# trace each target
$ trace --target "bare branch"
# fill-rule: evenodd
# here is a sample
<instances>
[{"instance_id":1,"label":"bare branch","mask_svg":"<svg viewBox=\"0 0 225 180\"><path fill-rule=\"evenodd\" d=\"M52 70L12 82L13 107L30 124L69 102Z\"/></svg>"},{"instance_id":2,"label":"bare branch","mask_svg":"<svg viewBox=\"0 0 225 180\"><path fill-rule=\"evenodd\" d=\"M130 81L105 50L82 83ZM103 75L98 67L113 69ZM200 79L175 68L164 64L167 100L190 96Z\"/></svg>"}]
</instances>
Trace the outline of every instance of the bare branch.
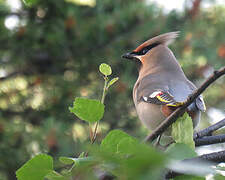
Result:
<instances>
[{"instance_id":1,"label":"bare branch","mask_svg":"<svg viewBox=\"0 0 225 180\"><path fill-rule=\"evenodd\" d=\"M200 156L196 158L193 159L197 160L201 159L217 163L220 163L225 162L225 149L224 151L214 152L215 153L205 154Z\"/></svg>"},{"instance_id":2,"label":"bare branch","mask_svg":"<svg viewBox=\"0 0 225 180\"><path fill-rule=\"evenodd\" d=\"M216 131L216 130L220 129L220 128L225 126L225 118L215 124L208 127L194 134L194 140L200 138L204 136L208 136L212 134L212 132Z\"/></svg>"},{"instance_id":3,"label":"bare branch","mask_svg":"<svg viewBox=\"0 0 225 180\"><path fill-rule=\"evenodd\" d=\"M208 136L196 139L194 139L195 143L196 148L198 146L207 145L219 143L224 143L225 141L225 134L221 134L223 135Z\"/></svg>"},{"instance_id":4,"label":"bare branch","mask_svg":"<svg viewBox=\"0 0 225 180\"><path fill-rule=\"evenodd\" d=\"M220 77L225 74L225 67L223 67L219 70L214 72L200 87L193 92L182 106L178 108L169 116L150 134L144 139L144 142L151 141L152 141L158 137L161 134L173 123L177 120L177 118L181 116L185 111L188 106L210 85L216 80Z\"/></svg>"}]
</instances>

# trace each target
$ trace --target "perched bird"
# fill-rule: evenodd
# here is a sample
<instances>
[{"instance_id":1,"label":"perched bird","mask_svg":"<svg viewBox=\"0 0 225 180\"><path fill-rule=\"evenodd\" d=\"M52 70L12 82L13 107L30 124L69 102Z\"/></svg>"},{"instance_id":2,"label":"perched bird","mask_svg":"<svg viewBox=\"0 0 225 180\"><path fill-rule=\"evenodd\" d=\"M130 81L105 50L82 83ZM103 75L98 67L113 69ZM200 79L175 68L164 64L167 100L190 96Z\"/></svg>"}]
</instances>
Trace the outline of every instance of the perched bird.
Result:
<instances>
[{"instance_id":1,"label":"perched bird","mask_svg":"<svg viewBox=\"0 0 225 180\"><path fill-rule=\"evenodd\" d=\"M133 99L139 118L146 127L153 130L168 116L187 99L190 94L196 89L195 85L187 79L181 67L175 57L173 53L168 47L169 44L173 42L176 37L178 36L178 32L170 32L155 37L145 42L139 46L133 51L122 56L124 58L129 59L135 61L139 69L139 76L133 88ZM205 105L202 96L199 96L187 109L187 111L191 117L193 121L193 125L195 128L200 119L200 111L205 111Z\"/></svg>"}]
</instances>

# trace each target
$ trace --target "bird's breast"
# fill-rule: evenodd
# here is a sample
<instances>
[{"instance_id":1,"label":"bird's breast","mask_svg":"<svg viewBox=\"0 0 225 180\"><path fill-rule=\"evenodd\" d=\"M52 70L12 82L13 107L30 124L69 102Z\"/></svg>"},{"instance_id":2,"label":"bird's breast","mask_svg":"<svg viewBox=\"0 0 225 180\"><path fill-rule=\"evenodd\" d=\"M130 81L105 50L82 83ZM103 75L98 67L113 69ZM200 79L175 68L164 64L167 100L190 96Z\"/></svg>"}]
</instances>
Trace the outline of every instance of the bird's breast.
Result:
<instances>
[{"instance_id":1,"label":"bird's breast","mask_svg":"<svg viewBox=\"0 0 225 180\"><path fill-rule=\"evenodd\" d=\"M141 121L148 129L153 130L157 128L161 122L165 120L165 118L169 116L172 112L176 110L176 107L172 107L165 105L159 105L143 102L145 101L142 101L136 104L135 103L136 107L138 116ZM200 111L188 111L187 109L188 114L191 116L193 123L193 127L196 127L199 122L200 118Z\"/></svg>"},{"instance_id":2,"label":"bird's breast","mask_svg":"<svg viewBox=\"0 0 225 180\"><path fill-rule=\"evenodd\" d=\"M153 130L165 119L165 117L162 113L161 110L161 106L144 102L143 101L136 104L136 107L138 116L141 121L148 129Z\"/></svg>"}]
</instances>

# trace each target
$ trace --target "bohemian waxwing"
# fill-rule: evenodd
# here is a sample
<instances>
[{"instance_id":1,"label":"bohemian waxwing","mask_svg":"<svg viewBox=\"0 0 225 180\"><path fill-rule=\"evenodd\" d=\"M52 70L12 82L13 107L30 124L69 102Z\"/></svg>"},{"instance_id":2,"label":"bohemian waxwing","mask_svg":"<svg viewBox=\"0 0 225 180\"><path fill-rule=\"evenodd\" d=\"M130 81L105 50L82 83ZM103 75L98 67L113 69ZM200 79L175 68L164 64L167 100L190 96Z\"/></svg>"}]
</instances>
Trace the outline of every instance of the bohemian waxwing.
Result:
<instances>
[{"instance_id":1,"label":"bohemian waxwing","mask_svg":"<svg viewBox=\"0 0 225 180\"><path fill-rule=\"evenodd\" d=\"M169 115L188 98L188 97L196 88L194 84L187 79L181 67L175 57L173 53L167 46L174 41L174 39L178 36L178 32L169 32L171 33L166 33L153 38L145 42L139 46L133 51L122 56L124 58L130 59L135 61L139 69L139 76L133 88L133 99L139 118L146 127L153 130ZM200 119L200 111L205 111L205 105L203 100L200 95L187 109L187 111L191 117L193 121L193 125L195 128Z\"/></svg>"}]
</instances>

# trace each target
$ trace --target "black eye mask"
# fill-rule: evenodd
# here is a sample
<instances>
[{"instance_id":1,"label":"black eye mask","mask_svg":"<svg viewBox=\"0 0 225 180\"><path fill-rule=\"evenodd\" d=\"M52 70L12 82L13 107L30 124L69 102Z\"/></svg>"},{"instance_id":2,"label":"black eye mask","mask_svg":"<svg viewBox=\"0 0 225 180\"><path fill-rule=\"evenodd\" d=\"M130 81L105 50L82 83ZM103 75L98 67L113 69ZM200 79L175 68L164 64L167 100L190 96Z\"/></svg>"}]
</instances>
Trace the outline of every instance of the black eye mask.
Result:
<instances>
[{"instance_id":1,"label":"black eye mask","mask_svg":"<svg viewBox=\"0 0 225 180\"><path fill-rule=\"evenodd\" d=\"M161 43L155 43L151 44L145 47L139 51L137 52L133 52L130 54L140 55L144 55L150 50L159 45Z\"/></svg>"}]
</instances>

